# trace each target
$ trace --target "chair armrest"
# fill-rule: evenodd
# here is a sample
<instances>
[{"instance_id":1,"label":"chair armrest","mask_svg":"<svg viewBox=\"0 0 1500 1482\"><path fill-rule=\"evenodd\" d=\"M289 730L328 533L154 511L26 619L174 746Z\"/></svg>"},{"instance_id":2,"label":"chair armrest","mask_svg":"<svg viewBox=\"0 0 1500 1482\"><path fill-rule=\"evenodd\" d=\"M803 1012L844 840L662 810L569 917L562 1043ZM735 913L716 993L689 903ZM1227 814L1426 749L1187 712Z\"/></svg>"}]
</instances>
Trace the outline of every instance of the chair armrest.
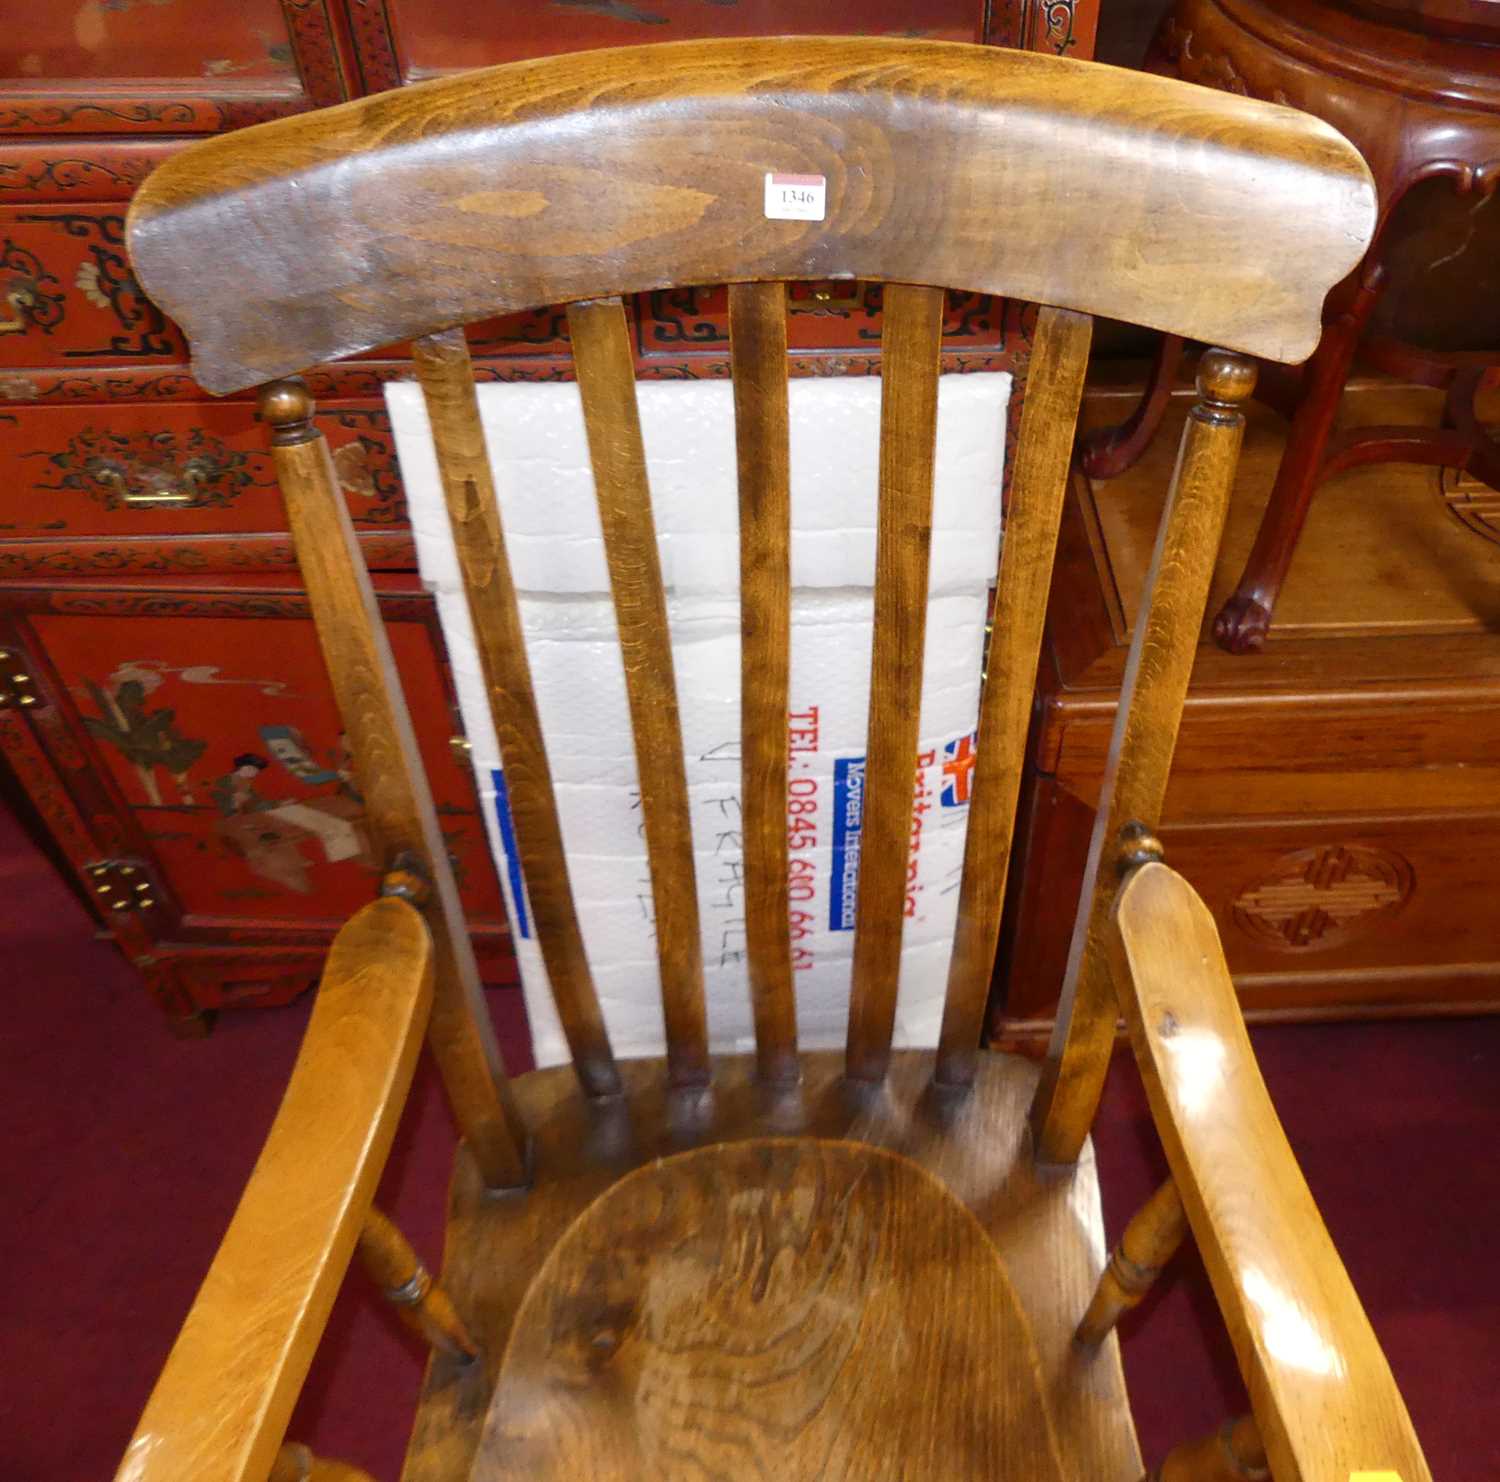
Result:
<instances>
[{"instance_id":1,"label":"chair armrest","mask_svg":"<svg viewBox=\"0 0 1500 1482\"><path fill-rule=\"evenodd\" d=\"M433 973L431 941L423 917L401 899L382 899L365 906L343 926L331 948L304 1041L277 1115L234 1217L155 1386L117 1475L117 1482L265 1482L373 1196L412 1077L431 1003Z\"/></svg>"},{"instance_id":2,"label":"chair armrest","mask_svg":"<svg viewBox=\"0 0 1500 1482\"><path fill-rule=\"evenodd\" d=\"M1212 916L1191 886L1167 866L1152 862L1135 870L1117 895L1112 946L1115 981L1154 1117L1190 1224L1231 1335L1276 1482L1430 1482L1430 1474L1393 1377L1286 1139L1257 1066Z\"/></svg>"}]
</instances>

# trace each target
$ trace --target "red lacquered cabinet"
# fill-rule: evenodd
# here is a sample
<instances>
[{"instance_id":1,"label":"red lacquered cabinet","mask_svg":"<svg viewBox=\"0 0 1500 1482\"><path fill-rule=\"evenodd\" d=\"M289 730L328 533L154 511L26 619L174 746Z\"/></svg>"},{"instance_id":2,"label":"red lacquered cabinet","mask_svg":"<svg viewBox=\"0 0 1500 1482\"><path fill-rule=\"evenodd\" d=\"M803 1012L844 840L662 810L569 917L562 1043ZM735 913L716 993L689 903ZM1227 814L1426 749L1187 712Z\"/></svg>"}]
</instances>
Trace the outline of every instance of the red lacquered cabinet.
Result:
<instances>
[{"instance_id":1,"label":"red lacquered cabinet","mask_svg":"<svg viewBox=\"0 0 1500 1482\"><path fill-rule=\"evenodd\" d=\"M468 0L217 0L166 10L144 0L50 8L6 0L12 23L0 28L0 750L54 850L175 1027L190 1032L225 1005L282 1003L309 985L337 921L371 895L377 872L284 525L281 502L250 398L209 399L190 378L183 338L134 285L123 248L124 215L132 191L157 162L193 138L457 70L563 51L713 35L895 32L1091 56L1098 0L829 0L814 9L793 0L494 0L479 13ZM487 981L514 981L501 902L462 748L435 611L420 586L380 387L409 371L401 346L314 373L310 382L386 616ZM881 298L876 285L810 284L794 287L790 338L793 374L863 374L876 368ZM727 374L727 314L722 289L648 294L631 305L641 375L679 378ZM563 315L544 309L470 331L481 379L550 379L570 374ZM1026 306L952 294L944 350L947 369L1024 369L1031 322Z\"/></svg>"}]
</instances>

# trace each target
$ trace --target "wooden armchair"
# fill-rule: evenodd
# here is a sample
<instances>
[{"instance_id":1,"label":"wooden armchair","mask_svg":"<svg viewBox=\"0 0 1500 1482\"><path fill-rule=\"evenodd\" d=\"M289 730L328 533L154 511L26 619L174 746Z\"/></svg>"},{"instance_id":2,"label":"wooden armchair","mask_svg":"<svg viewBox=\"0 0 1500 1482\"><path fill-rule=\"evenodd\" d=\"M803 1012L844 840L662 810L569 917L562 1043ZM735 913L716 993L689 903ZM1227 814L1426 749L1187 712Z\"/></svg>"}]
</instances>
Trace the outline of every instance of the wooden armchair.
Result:
<instances>
[{"instance_id":1,"label":"wooden armchair","mask_svg":"<svg viewBox=\"0 0 1500 1482\"><path fill-rule=\"evenodd\" d=\"M286 1422L337 1285L355 1250L432 1344L406 1478L680 1477L1136 1479L1142 1471L1112 1327L1188 1229L1202 1248L1248 1384L1254 1413L1166 1461L1163 1477L1418 1482L1429 1475L1391 1376L1266 1099L1209 915L1152 841L1230 489L1254 355L1296 361L1315 346L1322 297L1365 250L1375 207L1368 171L1334 130L1284 108L1088 64L925 41L799 39L671 45L558 57L452 78L197 144L160 168L134 200L128 238L140 282L191 334L196 376L217 393L259 384L289 518L373 828L389 865L382 893L339 934L285 1102L224 1243L147 1407L118 1475L133 1482L354 1476L283 1441ZM1129 662L1058 1031L1045 1066L978 1050L1051 563L1094 313L1228 346L1206 354ZM625 663L655 901L666 1058L615 1062L584 953L461 325L555 301L567 307ZM318 361L409 336L413 342L502 752L535 925L573 1063L508 1081L498 1057L399 685L307 389L287 376ZM798 1054L788 917L787 751L789 559L785 281L833 276L885 282L876 608L859 896L846 1054ZM621 295L668 285L729 282L741 518L744 861L756 1055L710 1059L672 657ZM1041 302L1006 527L945 1019L936 1053L891 1050L923 649L939 341L945 285ZM424 1273L370 1199L425 1030L460 1124L442 1288ZM1122 1008L1174 1174L1107 1258L1089 1130ZM824 176L827 209L816 221L768 218L766 174Z\"/></svg>"}]
</instances>

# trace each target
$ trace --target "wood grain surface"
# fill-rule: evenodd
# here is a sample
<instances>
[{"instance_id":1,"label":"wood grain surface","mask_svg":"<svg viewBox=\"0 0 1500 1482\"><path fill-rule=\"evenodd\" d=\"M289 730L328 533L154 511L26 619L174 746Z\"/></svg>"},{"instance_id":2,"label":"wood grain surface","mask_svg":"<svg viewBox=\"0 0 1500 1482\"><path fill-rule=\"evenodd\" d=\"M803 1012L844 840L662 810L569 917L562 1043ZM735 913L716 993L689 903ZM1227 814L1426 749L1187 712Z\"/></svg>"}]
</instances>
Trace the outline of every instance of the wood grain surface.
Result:
<instances>
[{"instance_id":1,"label":"wood grain surface","mask_svg":"<svg viewBox=\"0 0 1500 1482\"><path fill-rule=\"evenodd\" d=\"M1144 617L1136 623L1122 685L1055 1026L1033 1117L1039 1160L1060 1165L1071 1161L1093 1121L1114 1040L1117 1012L1108 958L1113 901L1120 879L1115 852L1122 827L1133 821L1155 830L1159 823L1176 740L1236 470L1245 421L1240 408L1255 384L1256 366L1241 357L1210 349L1197 368L1199 398L1186 425L1145 588L1149 595Z\"/></svg>"},{"instance_id":2,"label":"wood grain surface","mask_svg":"<svg viewBox=\"0 0 1500 1482\"><path fill-rule=\"evenodd\" d=\"M326 441L310 422L314 401L300 383L281 382L262 390L260 413L271 425L275 469L340 717L347 733L368 826L385 861L412 849L433 884L433 899L424 914L433 937L436 979L428 1037L456 1118L493 1187L516 1187L525 1183L525 1131L514 1104L487 1009L450 862L389 643Z\"/></svg>"},{"instance_id":3,"label":"wood grain surface","mask_svg":"<svg viewBox=\"0 0 1500 1482\"><path fill-rule=\"evenodd\" d=\"M1061 1482L1063 1474L1041 1388L1040 1365L1028 1325L998 1253L969 1210L936 1179L907 1158L858 1144L810 1139L760 1139L713 1146L646 1165L609 1188L562 1236L532 1283L511 1334L475 1482L563 1479L878 1479L1027 1477L1028 1482Z\"/></svg>"},{"instance_id":4,"label":"wood grain surface","mask_svg":"<svg viewBox=\"0 0 1500 1482\"><path fill-rule=\"evenodd\" d=\"M1094 1296L1076 1332L1075 1341L1089 1347L1096 1346L1126 1312L1144 1300L1163 1268L1181 1245L1187 1233L1186 1216L1174 1184L1167 1179L1130 1219L1104 1270Z\"/></svg>"},{"instance_id":5,"label":"wood grain surface","mask_svg":"<svg viewBox=\"0 0 1500 1482\"><path fill-rule=\"evenodd\" d=\"M884 293L878 501L873 628L858 890L847 1040L847 1070L852 1079L874 1081L883 1076L891 1051L906 904L924 658L931 535L939 357L944 299L940 290L893 284Z\"/></svg>"},{"instance_id":6,"label":"wood grain surface","mask_svg":"<svg viewBox=\"0 0 1500 1482\"><path fill-rule=\"evenodd\" d=\"M932 1087L932 1054L898 1050L882 1086L849 1085L840 1053L803 1053L801 1084L771 1089L758 1081L753 1056L717 1057L711 1097L669 1089L661 1060L620 1062L627 1095L616 1103L587 1103L567 1067L530 1073L514 1083L535 1138L536 1182L524 1196L486 1197L469 1158L461 1149L456 1163L443 1267L444 1280L485 1351L485 1361L465 1369L438 1355L430 1362L403 1482L441 1482L468 1475L517 1311L533 1276L570 1222L621 1177L655 1159L703 1146L760 1137L805 1136L849 1140L903 1154L937 1177L971 1210L997 1248L1032 1332L1065 1477L1137 1480L1142 1472L1113 1334L1092 1354L1071 1341L1107 1257L1092 1148L1061 1176L1039 1177L1032 1168L1025 1115L1038 1077L1033 1063L1006 1056L981 1055L972 1089L960 1093ZM993 1383L1001 1383L1009 1355L996 1355Z\"/></svg>"},{"instance_id":7,"label":"wood grain surface","mask_svg":"<svg viewBox=\"0 0 1500 1482\"><path fill-rule=\"evenodd\" d=\"M1133 872L1118 893L1112 945L1116 983L1153 1116L1196 1241L1227 1324L1276 1482L1311 1482L1393 1472L1403 1482L1429 1482L1430 1473L1390 1370L1285 1137L1254 1058L1212 916L1188 883L1164 864L1148 864Z\"/></svg>"},{"instance_id":8,"label":"wood grain surface","mask_svg":"<svg viewBox=\"0 0 1500 1482\"><path fill-rule=\"evenodd\" d=\"M588 1095L617 1095L620 1086L580 930L568 872L555 795L534 692L500 514L481 425L470 356L461 331L417 339L411 350L428 410L445 499L501 757L527 897L550 988L581 1084Z\"/></svg>"},{"instance_id":9,"label":"wood grain surface","mask_svg":"<svg viewBox=\"0 0 1500 1482\"><path fill-rule=\"evenodd\" d=\"M478 1349L443 1286L435 1281L398 1227L378 1208L371 1205L358 1240L358 1253L366 1272L403 1321L428 1345L470 1361L477 1356Z\"/></svg>"},{"instance_id":10,"label":"wood grain surface","mask_svg":"<svg viewBox=\"0 0 1500 1482\"><path fill-rule=\"evenodd\" d=\"M789 920L788 779L790 643L790 502L786 292L783 283L740 284L729 287L731 365L735 412L741 594L741 787L746 952L760 1073L767 1082L785 1082L797 1078L797 1033Z\"/></svg>"},{"instance_id":11,"label":"wood grain surface","mask_svg":"<svg viewBox=\"0 0 1500 1482\"><path fill-rule=\"evenodd\" d=\"M649 865L669 1069L675 1085L705 1085L709 1077L702 943L681 727L664 589L636 399L633 353L623 307L617 299L570 305L567 316L582 402L629 703Z\"/></svg>"},{"instance_id":12,"label":"wood grain surface","mask_svg":"<svg viewBox=\"0 0 1500 1482\"><path fill-rule=\"evenodd\" d=\"M340 931L329 955L303 1043L280 1108L227 1232L150 1397L117 1474L117 1482L263 1482L276 1460L289 1418L364 1222L412 1077L432 1001L434 953L422 916L403 901L383 898L361 909Z\"/></svg>"},{"instance_id":13,"label":"wood grain surface","mask_svg":"<svg viewBox=\"0 0 1500 1482\"><path fill-rule=\"evenodd\" d=\"M1044 308L1038 316L1010 488L986 669L981 697L954 945L949 969L936 1075L944 1084L964 1084L972 1077L991 985L1047 602L1092 329L1088 316Z\"/></svg>"},{"instance_id":14,"label":"wood grain surface","mask_svg":"<svg viewBox=\"0 0 1500 1482\"><path fill-rule=\"evenodd\" d=\"M1224 350L1207 353L1129 659L1057 1032L1045 1071L972 1049L1004 875L1028 693L1092 313L1294 361L1315 345L1324 293L1364 252L1375 212L1369 171L1333 129L1290 110L1147 76L987 48L879 38L802 38L592 51L453 77L191 147L161 167L134 200L128 231L136 275L189 332L201 382L220 392L414 335L489 685L532 819L528 888L543 892L572 1067L505 1079L399 684L330 458L305 387L282 381L262 394L293 535L379 849L412 849L434 883L426 921L396 899L368 908L339 939L312 1027L351 1024L349 1053L305 1052L248 1194L125 1460L128 1482L265 1478L384 1158L431 988L430 1038L461 1128L443 1278L474 1339L433 1352L404 1475L411 1482L475 1475L942 1476L1133 1479L1141 1470L1113 1333L1098 1311L1073 1343L1107 1259L1088 1133L1114 1032L1109 951L1182 1202L1225 1311L1278 1482L1312 1482L1362 1469L1428 1478L1398 1395L1263 1095L1207 912L1162 865L1143 865L1118 892L1114 842L1127 818L1157 824L1254 370ZM462 335L465 321L566 302L623 655L651 870L668 1058L614 1066L583 957ZM861 886L846 1055L797 1056L786 925L787 476L782 278L885 282L877 571ZM730 283L746 602L746 793L754 792L756 1060L708 1060L700 929L675 680L622 293L718 281ZM942 1057L891 1052L919 716L943 288L1040 302L1038 349L1000 580L1000 610ZM773 170L825 176L828 208L819 222L769 219L763 191ZM1165 1196L1131 1226L1150 1257L1177 1228ZM373 1221L372 1260L404 1270L402 1242ZM1058 154L1080 162L1067 191L1054 185ZM386 1058L364 1044L378 1020Z\"/></svg>"},{"instance_id":15,"label":"wood grain surface","mask_svg":"<svg viewBox=\"0 0 1500 1482\"><path fill-rule=\"evenodd\" d=\"M1286 108L1153 76L998 48L876 37L708 41L572 53L434 81L195 144L158 167L132 201L127 234L135 272L146 290L190 335L196 379L212 392L230 391L337 357L498 313L675 285L780 278L884 280L961 288L1118 318L1275 359L1302 360L1317 343L1324 294L1358 262L1375 223L1374 184L1358 152L1324 122ZM820 222L767 219L763 180L773 170L826 177L826 215ZM1057 160L1069 160L1068 189L1058 189Z\"/></svg>"}]
</instances>

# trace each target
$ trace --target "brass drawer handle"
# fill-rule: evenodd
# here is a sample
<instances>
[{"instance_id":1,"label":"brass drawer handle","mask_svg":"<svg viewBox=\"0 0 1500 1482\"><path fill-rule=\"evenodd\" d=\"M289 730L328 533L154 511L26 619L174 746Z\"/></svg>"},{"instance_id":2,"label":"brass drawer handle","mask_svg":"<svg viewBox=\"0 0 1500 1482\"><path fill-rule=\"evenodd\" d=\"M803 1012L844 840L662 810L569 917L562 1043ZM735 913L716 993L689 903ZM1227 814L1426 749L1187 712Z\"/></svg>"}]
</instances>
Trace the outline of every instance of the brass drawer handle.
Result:
<instances>
[{"instance_id":1,"label":"brass drawer handle","mask_svg":"<svg viewBox=\"0 0 1500 1482\"><path fill-rule=\"evenodd\" d=\"M139 861L127 859L100 859L83 865L100 910L121 913L150 910L157 906L161 892L154 884L148 870Z\"/></svg>"},{"instance_id":2,"label":"brass drawer handle","mask_svg":"<svg viewBox=\"0 0 1500 1482\"><path fill-rule=\"evenodd\" d=\"M127 506L133 508L149 508L191 506L198 502L196 493L167 487L150 490L125 492L122 497L122 502Z\"/></svg>"},{"instance_id":3,"label":"brass drawer handle","mask_svg":"<svg viewBox=\"0 0 1500 1482\"><path fill-rule=\"evenodd\" d=\"M0 712L14 706L31 707L41 703L35 680L30 671L31 665L19 650L8 647L0 647Z\"/></svg>"},{"instance_id":4,"label":"brass drawer handle","mask_svg":"<svg viewBox=\"0 0 1500 1482\"><path fill-rule=\"evenodd\" d=\"M114 491L122 504L130 508L149 508L193 506L200 503L211 476L202 459L190 457L175 468L171 463L149 470L145 488L131 486L140 476L140 470L101 460L95 470L95 478Z\"/></svg>"},{"instance_id":5,"label":"brass drawer handle","mask_svg":"<svg viewBox=\"0 0 1500 1482\"><path fill-rule=\"evenodd\" d=\"M62 449L44 454L56 477L37 479L37 488L83 493L108 510L193 509L227 508L250 489L274 486L274 478L267 476L257 455L231 445L201 428L117 431L88 425L70 438Z\"/></svg>"}]
</instances>

